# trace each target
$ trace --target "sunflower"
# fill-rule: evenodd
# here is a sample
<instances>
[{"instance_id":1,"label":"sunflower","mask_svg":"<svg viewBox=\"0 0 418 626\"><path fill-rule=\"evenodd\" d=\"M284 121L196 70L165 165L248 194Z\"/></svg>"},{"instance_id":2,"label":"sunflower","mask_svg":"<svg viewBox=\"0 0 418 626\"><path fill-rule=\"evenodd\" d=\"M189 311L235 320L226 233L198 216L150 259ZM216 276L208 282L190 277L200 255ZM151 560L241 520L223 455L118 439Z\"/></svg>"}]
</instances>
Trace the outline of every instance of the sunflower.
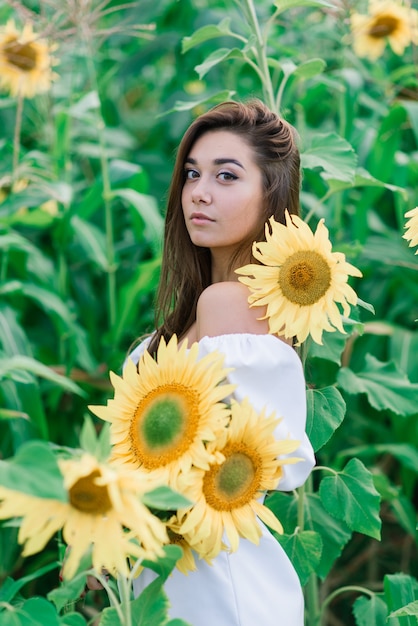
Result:
<instances>
[{"instance_id":1,"label":"sunflower","mask_svg":"<svg viewBox=\"0 0 418 626\"><path fill-rule=\"evenodd\" d=\"M396 55L402 55L406 47L412 42L418 42L418 12L408 7L402 6L399 2L375 0L369 4L369 15L364 15L354 12L351 17L351 28L353 36L353 45L355 53L361 57L367 57L373 61L383 54L387 41Z\"/></svg>"},{"instance_id":2,"label":"sunflower","mask_svg":"<svg viewBox=\"0 0 418 626\"><path fill-rule=\"evenodd\" d=\"M72 547L64 566L65 578L72 578L76 572L82 556L92 547L92 563L95 570L99 572L104 568L113 573L128 574L127 559L130 555L140 558L154 559L163 554L162 545L168 541L165 525L140 501L140 497L149 487L146 477L98 463L94 457L85 454L78 459L59 460L59 464L68 496L67 502L33 496L0 486L0 519L23 517L18 536L19 544L24 544L23 557L41 551L53 535L61 529L66 543Z\"/></svg>"},{"instance_id":3,"label":"sunflower","mask_svg":"<svg viewBox=\"0 0 418 626\"><path fill-rule=\"evenodd\" d=\"M134 469L139 468L151 473L154 479L176 489L176 478L179 472L188 470L192 464L200 468L207 468L215 457L206 450L206 442L213 441L224 428L229 418L228 406L222 402L236 387L229 384L221 384L229 370L222 369L224 356L216 351L198 360L198 343L193 344L189 350L185 341L179 348L175 334L167 344L162 337L158 348L156 361L146 350L137 367L129 359L122 378L111 372L111 380L115 390L114 398L109 400L107 406L94 406L90 408L97 416L111 423L112 460Z\"/></svg>"},{"instance_id":4,"label":"sunflower","mask_svg":"<svg viewBox=\"0 0 418 626\"><path fill-rule=\"evenodd\" d=\"M52 70L55 60L50 54L54 48L34 33L31 24L27 23L21 32L17 29L13 20L9 20L0 33L0 87L8 90L12 96L32 97L36 94L50 90L52 80L56 77Z\"/></svg>"},{"instance_id":5,"label":"sunflower","mask_svg":"<svg viewBox=\"0 0 418 626\"><path fill-rule=\"evenodd\" d=\"M418 206L404 214L406 215L404 217L409 218L404 227L408 229L403 236L403 238L409 241L409 246L418 246ZM415 253L418 254L418 248Z\"/></svg>"},{"instance_id":6,"label":"sunflower","mask_svg":"<svg viewBox=\"0 0 418 626\"><path fill-rule=\"evenodd\" d=\"M235 270L243 276L238 279L250 288L249 302L251 306L267 306L267 312L263 319L269 318L269 333L283 335L287 338L297 337L299 344L303 342L310 333L315 342L322 344L322 330L344 332L340 311L336 303L341 303L344 315L348 315L350 310L349 304L356 305L357 297L353 289L347 284L348 276L361 276L361 271L345 261L344 253L331 252L331 244L328 237L328 231L321 219L315 233L312 232L307 224L296 215L290 216L286 210L286 226L271 218L266 225L266 241L253 243L253 255L262 265L251 264Z\"/></svg>"},{"instance_id":7,"label":"sunflower","mask_svg":"<svg viewBox=\"0 0 418 626\"><path fill-rule=\"evenodd\" d=\"M300 461L295 457L277 458L281 455L293 452L300 443L293 440L275 440L273 433L279 421L274 415L266 416L264 412L257 414L246 398L241 403L231 400L231 422L216 442L212 442L210 446L224 457L223 462L211 464L208 470L193 468L179 478L182 493L194 503L190 509L178 513L182 521L178 532L192 538L192 548L202 557L210 560L226 547L221 540L225 531L229 544L229 549L233 552L237 550L240 536L258 544L262 532L256 516L279 533L283 532L281 524L271 511L259 501L267 490L276 488L283 474L283 465Z\"/></svg>"}]
</instances>

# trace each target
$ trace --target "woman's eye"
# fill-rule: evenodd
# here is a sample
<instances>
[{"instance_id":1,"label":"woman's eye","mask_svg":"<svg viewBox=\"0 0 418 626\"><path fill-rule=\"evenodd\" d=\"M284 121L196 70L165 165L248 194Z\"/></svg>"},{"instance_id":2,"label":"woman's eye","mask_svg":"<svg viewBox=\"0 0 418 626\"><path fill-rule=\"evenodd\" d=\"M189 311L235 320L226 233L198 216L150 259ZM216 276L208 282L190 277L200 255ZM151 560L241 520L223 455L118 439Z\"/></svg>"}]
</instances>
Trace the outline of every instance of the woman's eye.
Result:
<instances>
[{"instance_id":1,"label":"woman's eye","mask_svg":"<svg viewBox=\"0 0 418 626\"><path fill-rule=\"evenodd\" d=\"M237 180L238 176L230 172L220 172L218 175L221 180L227 182L235 180Z\"/></svg>"},{"instance_id":2,"label":"woman's eye","mask_svg":"<svg viewBox=\"0 0 418 626\"><path fill-rule=\"evenodd\" d=\"M186 169L185 172L185 178L189 180L194 179L199 177L199 173L196 170L192 169Z\"/></svg>"}]
</instances>

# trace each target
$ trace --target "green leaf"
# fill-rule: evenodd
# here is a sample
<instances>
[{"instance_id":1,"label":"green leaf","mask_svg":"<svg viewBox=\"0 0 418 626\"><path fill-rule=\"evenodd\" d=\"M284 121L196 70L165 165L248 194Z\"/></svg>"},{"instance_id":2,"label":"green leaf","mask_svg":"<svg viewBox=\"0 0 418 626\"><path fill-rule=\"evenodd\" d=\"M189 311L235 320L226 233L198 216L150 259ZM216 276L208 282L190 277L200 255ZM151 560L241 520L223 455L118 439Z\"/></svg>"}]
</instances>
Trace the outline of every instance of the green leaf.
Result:
<instances>
[{"instance_id":1,"label":"green leaf","mask_svg":"<svg viewBox=\"0 0 418 626\"><path fill-rule=\"evenodd\" d=\"M209 40L223 36L232 36L242 38L230 30L231 18L227 17L217 24L218 25L212 24L206 25L200 28L191 35L183 38L182 41L182 52L183 54L187 52L191 49Z\"/></svg>"},{"instance_id":2,"label":"green leaf","mask_svg":"<svg viewBox=\"0 0 418 626\"><path fill-rule=\"evenodd\" d=\"M138 315L138 298L148 294L154 290L157 283L161 264L161 257L159 256L153 259L141 262L131 273L132 278L118 290L118 303L119 301L118 311L120 311L113 334L114 342L118 344L123 334Z\"/></svg>"},{"instance_id":3,"label":"green leaf","mask_svg":"<svg viewBox=\"0 0 418 626\"><path fill-rule=\"evenodd\" d=\"M163 582L167 579L169 575L174 568L177 562L182 555L182 550L180 546L172 545L168 545L163 547L165 553L165 557L160 557L155 561L146 560L142 561L142 565L152 570L158 574Z\"/></svg>"},{"instance_id":4,"label":"green leaf","mask_svg":"<svg viewBox=\"0 0 418 626\"><path fill-rule=\"evenodd\" d=\"M339 453L339 457L351 457L355 456L370 457L374 457L385 454L390 454L400 461L405 467L415 472L418 465L418 451L414 445L406 444L369 444L365 446L358 446L350 448L347 448Z\"/></svg>"},{"instance_id":5,"label":"green leaf","mask_svg":"<svg viewBox=\"0 0 418 626\"><path fill-rule=\"evenodd\" d=\"M389 410L398 415L408 416L416 413L418 405L418 383L411 383L405 374L399 370L394 362L382 362L368 353L365 358L365 365L364 369L356 373L347 368L340 368L337 379L338 383L343 390L350 394L365 393L371 405L378 410Z\"/></svg>"},{"instance_id":6,"label":"green leaf","mask_svg":"<svg viewBox=\"0 0 418 626\"><path fill-rule=\"evenodd\" d=\"M195 108L208 103L213 104L224 101L232 99L235 94L235 91L229 90L222 90L205 97L202 99L194 101L181 101L177 100L174 105L171 109L165 111L157 117L161 117L178 111L182 112L191 110Z\"/></svg>"},{"instance_id":7,"label":"green leaf","mask_svg":"<svg viewBox=\"0 0 418 626\"><path fill-rule=\"evenodd\" d=\"M162 510L174 510L182 508L186 508L192 504L186 497L166 486L160 486L144 494L141 498L144 504L150 508Z\"/></svg>"},{"instance_id":8,"label":"green leaf","mask_svg":"<svg viewBox=\"0 0 418 626\"><path fill-rule=\"evenodd\" d=\"M380 595L375 594L371 597L366 597L362 596L356 599L353 605L353 611L357 626L387 626L387 616L388 612L386 604Z\"/></svg>"},{"instance_id":9,"label":"green leaf","mask_svg":"<svg viewBox=\"0 0 418 626\"><path fill-rule=\"evenodd\" d=\"M64 580L59 587L56 588L49 592L47 596L48 600L54 603L54 604L59 612L68 604L80 598L81 594L84 590L87 578L86 574L82 573L73 577L71 580Z\"/></svg>"},{"instance_id":10,"label":"green leaf","mask_svg":"<svg viewBox=\"0 0 418 626\"><path fill-rule=\"evenodd\" d=\"M139 596L131 603L132 621L136 626L150 626L151 623L154 626L164 626L168 620L167 613L170 604L162 586L163 582L159 577L145 588Z\"/></svg>"},{"instance_id":11,"label":"green leaf","mask_svg":"<svg viewBox=\"0 0 418 626\"><path fill-rule=\"evenodd\" d=\"M233 58L237 58L244 59L244 54L240 49L236 48L219 48L213 52L206 58L204 62L196 66L195 70L198 74L200 80L214 67L223 61Z\"/></svg>"},{"instance_id":12,"label":"green leaf","mask_svg":"<svg viewBox=\"0 0 418 626\"><path fill-rule=\"evenodd\" d=\"M117 610L113 607L106 607L101 613L100 617L99 626L125 626L121 622L118 615Z\"/></svg>"},{"instance_id":13,"label":"green leaf","mask_svg":"<svg viewBox=\"0 0 418 626\"><path fill-rule=\"evenodd\" d=\"M306 431L315 452L321 448L329 439L342 422L344 418L346 409L346 405L344 400L337 388L333 386L329 386L321 389L307 389L307 424Z\"/></svg>"},{"instance_id":14,"label":"green leaf","mask_svg":"<svg viewBox=\"0 0 418 626\"><path fill-rule=\"evenodd\" d=\"M34 598L30 598L23 603L19 608L20 625L24 626L59 626L59 619L55 609L52 604L42 597L36 597Z\"/></svg>"},{"instance_id":15,"label":"green leaf","mask_svg":"<svg viewBox=\"0 0 418 626\"><path fill-rule=\"evenodd\" d=\"M384 576L384 588L385 596L389 610L389 614L400 609L402 609L418 600L418 581L411 576L401 573L390 575ZM401 618L397 623L407 626L416 626L417 620L412 614ZM390 624L395 626L398 617L394 615Z\"/></svg>"},{"instance_id":16,"label":"green leaf","mask_svg":"<svg viewBox=\"0 0 418 626\"><path fill-rule=\"evenodd\" d=\"M0 460L0 484L4 487L41 498L55 499L61 502L68 502L67 494L63 484L63 478L59 469L55 456L50 449L48 444L40 441L29 441L21 446L15 456L9 461Z\"/></svg>"},{"instance_id":17,"label":"green leaf","mask_svg":"<svg viewBox=\"0 0 418 626\"><path fill-rule=\"evenodd\" d=\"M303 493L304 503L304 529L317 532L321 537L323 547L319 564L316 571L319 577L324 581L352 534L343 521L338 520L326 511L318 495ZM292 535L298 524L298 497L280 492L275 492L266 499L265 503L273 512L283 525L285 533Z\"/></svg>"},{"instance_id":18,"label":"green leaf","mask_svg":"<svg viewBox=\"0 0 418 626\"><path fill-rule=\"evenodd\" d=\"M70 392L85 398L85 392L75 383L72 380L57 373L53 370L30 356L22 355L16 355L9 357L0 359L0 380L3 378L10 378L22 382L29 382L29 379L20 377L20 372L29 372L34 375L51 381Z\"/></svg>"},{"instance_id":19,"label":"green leaf","mask_svg":"<svg viewBox=\"0 0 418 626\"><path fill-rule=\"evenodd\" d=\"M302 587L306 584L312 572L316 572L318 566L321 558L322 550L322 540L319 534L313 531L296 532L292 535L280 535L274 533L276 538L282 546L296 570L298 574Z\"/></svg>"},{"instance_id":20,"label":"green leaf","mask_svg":"<svg viewBox=\"0 0 418 626\"><path fill-rule=\"evenodd\" d=\"M72 612L73 613L67 613L59 617L59 622L60 626L86 626L87 623L80 613L76 613Z\"/></svg>"},{"instance_id":21,"label":"green leaf","mask_svg":"<svg viewBox=\"0 0 418 626\"><path fill-rule=\"evenodd\" d=\"M324 0L275 0L274 5L276 8L276 15L281 13L290 8L299 7L309 7L324 8L322 7L331 8L335 8L335 6Z\"/></svg>"},{"instance_id":22,"label":"green leaf","mask_svg":"<svg viewBox=\"0 0 418 626\"><path fill-rule=\"evenodd\" d=\"M333 476L323 478L320 484L319 493L322 502L329 513L344 521L350 529L367 535L380 540L381 519L379 515L380 503L380 496L374 485L371 473L366 468L359 459L351 459L343 470Z\"/></svg>"},{"instance_id":23,"label":"green leaf","mask_svg":"<svg viewBox=\"0 0 418 626\"><path fill-rule=\"evenodd\" d=\"M84 420L80 435L80 447L87 452L88 452L101 462L105 462L109 457L111 451L110 436L110 424L104 423L98 434L93 420L89 414L85 414Z\"/></svg>"},{"instance_id":24,"label":"green leaf","mask_svg":"<svg viewBox=\"0 0 418 626\"><path fill-rule=\"evenodd\" d=\"M11 578L7 578L2 584L0 588L0 602L12 603L12 601L24 586L51 571L58 568L58 562L54 563L49 563L49 564L39 568L33 572L22 577L15 581Z\"/></svg>"},{"instance_id":25,"label":"green leaf","mask_svg":"<svg viewBox=\"0 0 418 626\"><path fill-rule=\"evenodd\" d=\"M418 600L414 600L416 601L411 602L403 607L394 611L390 613L388 617L391 618L395 617L412 616L418 616Z\"/></svg>"},{"instance_id":26,"label":"green leaf","mask_svg":"<svg viewBox=\"0 0 418 626\"><path fill-rule=\"evenodd\" d=\"M97 226L82 219L77 215L73 215L71 218L71 225L74 235L75 240L78 242L87 258L95 265L99 267L104 271L109 271L109 265L106 253L106 243L104 234Z\"/></svg>"},{"instance_id":27,"label":"green leaf","mask_svg":"<svg viewBox=\"0 0 418 626\"><path fill-rule=\"evenodd\" d=\"M304 169L314 170L318 168L322 170L322 177L326 179L329 178L340 180L352 183L354 181L355 169L357 162L357 156L352 146L344 139L332 131L331 133L324 134L316 133L312 139L311 146L301 153L301 164Z\"/></svg>"},{"instance_id":28,"label":"green leaf","mask_svg":"<svg viewBox=\"0 0 418 626\"><path fill-rule=\"evenodd\" d=\"M162 236L164 221L162 216L159 211L155 197L138 192L133 189L123 188L114 190L111 197L116 197L121 199L128 203L129 208L133 209L136 215L140 217L143 223L145 237L151 241L156 249L159 249Z\"/></svg>"},{"instance_id":29,"label":"green leaf","mask_svg":"<svg viewBox=\"0 0 418 626\"><path fill-rule=\"evenodd\" d=\"M323 337L323 345L319 344L313 341L312 340L309 345L308 358L316 358L330 361L339 365L341 365L341 356L347 341L347 335L344 335L338 331L333 332L324 332Z\"/></svg>"},{"instance_id":30,"label":"green leaf","mask_svg":"<svg viewBox=\"0 0 418 626\"><path fill-rule=\"evenodd\" d=\"M378 187L387 189L393 192L400 193L405 198L407 198L407 191L403 188L392 184L386 183L372 176L369 172L362 168L356 168L354 179L351 181L347 181L339 179L327 178L327 184L329 185L330 191L334 193L337 192L352 188L361 187Z\"/></svg>"},{"instance_id":31,"label":"green leaf","mask_svg":"<svg viewBox=\"0 0 418 626\"><path fill-rule=\"evenodd\" d=\"M293 72L293 76L304 79L310 78L319 74L323 72L326 67L326 63L323 59L319 58L314 58L306 61L297 66Z\"/></svg>"}]
</instances>

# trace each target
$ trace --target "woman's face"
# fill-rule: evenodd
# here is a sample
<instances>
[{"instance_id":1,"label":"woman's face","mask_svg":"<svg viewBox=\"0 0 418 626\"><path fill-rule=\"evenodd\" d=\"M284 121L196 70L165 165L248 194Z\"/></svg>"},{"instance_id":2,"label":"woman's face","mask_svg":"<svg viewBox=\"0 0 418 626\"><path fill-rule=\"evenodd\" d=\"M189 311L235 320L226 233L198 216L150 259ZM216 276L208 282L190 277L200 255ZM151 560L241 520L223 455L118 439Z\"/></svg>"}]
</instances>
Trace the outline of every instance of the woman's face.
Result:
<instances>
[{"instance_id":1,"label":"woman's face","mask_svg":"<svg viewBox=\"0 0 418 626\"><path fill-rule=\"evenodd\" d=\"M213 256L221 254L230 258L239 245L260 222L262 211L263 192L262 187L262 174L255 162L253 150L240 135L229 131L220 130L207 132L196 141L191 150L185 163L186 180L182 192L182 205L186 225L190 238L195 245L210 248Z\"/></svg>"}]
</instances>

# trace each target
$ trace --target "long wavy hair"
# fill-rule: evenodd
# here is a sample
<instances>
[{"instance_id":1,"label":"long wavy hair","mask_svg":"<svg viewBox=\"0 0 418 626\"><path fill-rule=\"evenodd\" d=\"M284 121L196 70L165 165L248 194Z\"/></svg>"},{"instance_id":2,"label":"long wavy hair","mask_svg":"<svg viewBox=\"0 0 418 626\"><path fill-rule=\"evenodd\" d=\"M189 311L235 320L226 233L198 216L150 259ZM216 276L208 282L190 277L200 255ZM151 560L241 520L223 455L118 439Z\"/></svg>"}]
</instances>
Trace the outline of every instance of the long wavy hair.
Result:
<instances>
[{"instance_id":1,"label":"long wavy hair","mask_svg":"<svg viewBox=\"0 0 418 626\"><path fill-rule=\"evenodd\" d=\"M148 349L153 354L162 336L167 340L175 333L180 338L195 320L197 301L203 290L211 284L211 259L209 249L196 246L191 242L184 219L181 200L185 177L185 163L195 142L207 132L225 130L236 134L243 138L253 151L255 161L262 173L264 213L256 227L241 244L231 263L232 269L240 258L254 262L251 251L253 241L265 241L265 223L272 216L283 224L285 209L294 214L299 214L300 176L300 156L296 141L296 133L294 128L256 98L245 103L229 101L216 106L193 121L185 133L178 148L168 199L165 226L161 275L155 306L156 332Z\"/></svg>"}]
</instances>

